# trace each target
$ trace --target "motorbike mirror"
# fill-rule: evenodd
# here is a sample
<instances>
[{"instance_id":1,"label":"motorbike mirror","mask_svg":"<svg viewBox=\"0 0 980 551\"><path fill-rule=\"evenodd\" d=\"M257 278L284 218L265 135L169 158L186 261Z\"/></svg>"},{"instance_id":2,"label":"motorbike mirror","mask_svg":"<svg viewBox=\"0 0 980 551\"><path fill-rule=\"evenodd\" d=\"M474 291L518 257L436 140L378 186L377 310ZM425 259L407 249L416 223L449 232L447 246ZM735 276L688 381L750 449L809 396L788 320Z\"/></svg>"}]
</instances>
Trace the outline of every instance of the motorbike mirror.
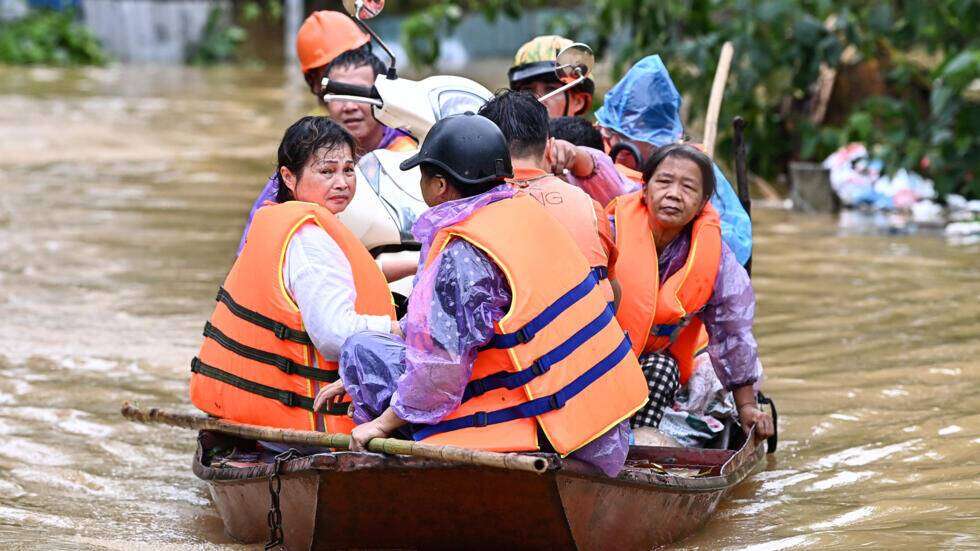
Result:
<instances>
[{"instance_id":1,"label":"motorbike mirror","mask_svg":"<svg viewBox=\"0 0 980 551\"><path fill-rule=\"evenodd\" d=\"M359 26L374 39L377 44L384 50L391 60L386 76L389 80L397 78L395 57L389 48L381 39L364 21L375 17L380 14L384 7L385 0L343 0L343 4L345 9L356 21Z\"/></svg>"},{"instance_id":2,"label":"motorbike mirror","mask_svg":"<svg viewBox=\"0 0 980 551\"><path fill-rule=\"evenodd\" d=\"M556 72L559 80L567 84L586 78L591 74L595 64L595 58L592 49L587 45L583 43L574 43L563 49L559 52L556 58Z\"/></svg>"},{"instance_id":3,"label":"motorbike mirror","mask_svg":"<svg viewBox=\"0 0 980 551\"><path fill-rule=\"evenodd\" d=\"M588 78L595 64L594 54L588 45L581 43L575 43L563 49L557 54L555 71L558 78L564 85L538 98L540 102L545 102L552 97L565 92Z\"/></svg>"},{"instance_id":4,"label":"motorbike mirror","mask_svg":"<svg viewBox=\"0 0 980 551\"><path fill-rule=\"evenodd\" d=\"M375 17L380 14L384 7L385 0L343 0L343 4L346 11L353 17L358 20L367 20Z\"/></svg>"}]
</instances>

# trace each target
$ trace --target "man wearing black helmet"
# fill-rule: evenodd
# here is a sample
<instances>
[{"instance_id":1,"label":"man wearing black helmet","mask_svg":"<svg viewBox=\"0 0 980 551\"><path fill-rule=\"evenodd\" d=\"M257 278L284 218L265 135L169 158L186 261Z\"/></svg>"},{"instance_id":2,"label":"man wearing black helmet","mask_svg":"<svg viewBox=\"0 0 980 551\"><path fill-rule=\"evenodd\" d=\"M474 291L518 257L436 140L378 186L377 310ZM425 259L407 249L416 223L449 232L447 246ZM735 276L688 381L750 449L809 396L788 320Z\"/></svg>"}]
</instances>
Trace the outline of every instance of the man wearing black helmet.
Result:
<instances>
[{"instance_id":1,"label":"man wearing black helmet","mask_svg":"<svg viewBox=\"0 0 980 551\"><path fill-rule=\"evenodd\" d=\"M563 49L573 44L571 40L560 36L548 35L537 37L526 43L515 54L514 64L508 72L510 88L516 91L529 91L538 98L563 86L555 71L557 54ZM595 89L593 80L589 78L578 85L543 102L551 118L566 116L586 116L591 108Z\"/></svg>"},{"instance_id":2,"label":"man wearing black helmet","mask_svg":"<svg viewBox=\"0 0 980 551\"><path fill-rule=\"evenodd\" d=\"M637 362L598 285L598 278L565 229L535 199L516 193L503 182L513 174L508 146L502 133L489 119L468 113L443 119L432 128L417 154L400 165L403 170L421 166L423 196L431 208L416 221L412 231L422 247L419 273L403 323L404 339L380 333L362 333L349 338L341 351L340 376L354 404L354 420L359 424L352 433L352 449L361 450L370 439L394 434L431 443L501 451L551 450L572 455L613 477L624 465L630 434L627 419L646 402L647 387ZM337 392L317 396L318 407L333 399Z\"/></svg>"}]
</instances>

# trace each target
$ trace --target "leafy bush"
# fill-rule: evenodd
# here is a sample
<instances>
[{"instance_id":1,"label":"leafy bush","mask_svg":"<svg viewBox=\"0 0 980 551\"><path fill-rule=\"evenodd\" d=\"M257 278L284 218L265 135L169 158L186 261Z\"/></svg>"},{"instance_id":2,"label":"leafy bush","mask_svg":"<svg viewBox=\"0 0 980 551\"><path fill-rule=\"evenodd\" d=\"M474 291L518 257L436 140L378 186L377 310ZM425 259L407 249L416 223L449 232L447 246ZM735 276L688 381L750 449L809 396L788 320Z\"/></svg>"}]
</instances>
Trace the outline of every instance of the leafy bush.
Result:
<instances>
[{"instance_id":1,"label":"leafy bush","mask_svg":"<svg viewBox=\"0 0 980 551\"><path fill-rule=\"evenodd\" d=\"M108 58L97 39L86 27L77 22L75 13L71 10L61 11L40 10L31 12L24 18L10 22L0 22L0 63L19 65L45 64L50 65L101 65L107 62Z\"/></svg>"},{"instance_id":2,"label":"leafy bush","mask_svg":"<svg viewBox=\"0 0 980 551\"><path fill-rule=\"evenodd\" d=\"M223 11L216 5L209 13L201 39L189 49L188 62L197 65L208 65L226 62L236 59L239 46L246 40L246 33L244 29L229 22Z\"/></svg>"},{"instance_id":3,"label":"leafy bush","mask_svg":"<svg viewBox=\"0 0 980 551\"><path fill-rule=\"evenodd\" d=\"M980 198L980 81L980 35L976 32L980 3L975 0L893 0L881 2L813 0L588 0L583 8L557 20L568 37L589 40L599 55L612 56L617 77L634 61L651 53L661 53L679 89L689 100L689 120L703 116L722 43L732 40L736 52L720 122L739 114L747 120L751 170L770 178L786 172L789 160L819 160L847 141L860 140L877 147L889 170L912 168L935 180L940 193L958 192ZM463 10L480 11L492 17L550 4L540 0L442 0L413 16L403 26L408 51L415 63L431 63L438 55L438 45L425 36L441 35L460 19L446 15ZM848 78L850 68L867 69L849 75L861 95L845 99L834 114L823 121L814 115L820 71L836 70L838 80ZM719 156L731 155L730 125L719 124ZM860 91L862 80L870 76L879 86Z\"/></svg>"}]
</instances>

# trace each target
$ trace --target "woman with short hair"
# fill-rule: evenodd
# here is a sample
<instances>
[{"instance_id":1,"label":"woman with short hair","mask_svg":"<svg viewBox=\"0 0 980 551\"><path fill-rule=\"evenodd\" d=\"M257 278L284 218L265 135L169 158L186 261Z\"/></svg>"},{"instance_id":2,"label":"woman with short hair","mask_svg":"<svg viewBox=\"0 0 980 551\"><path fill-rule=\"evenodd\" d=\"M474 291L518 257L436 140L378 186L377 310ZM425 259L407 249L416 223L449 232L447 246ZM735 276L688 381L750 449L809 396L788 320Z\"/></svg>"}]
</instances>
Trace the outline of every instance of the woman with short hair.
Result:
<instances>
[{"instance_id":1,"label":"woman with short hair","mask_svg":"<svg viewBox=\"0 0 980 551\"><path fill-rule=\"evenodd\" d=\"M615 269L623 290L617 318L629 335L648 380L651 401L633 417L633 426L658 426L665 408L673 404L675 391L690 377L696 355L706 351L723 386L733 392L743 428L755 425L758 438L769 437L774 431L771 417L757 407L754 386L762 379L756 342L752 332L756 300L748 274L722 239L719 216L709 202L716 183L711 159L691 145L675 144L658 149L644 166L642 190L616 198L607 209L613 218L618 256Z\"/></svg>"}]
</instances>

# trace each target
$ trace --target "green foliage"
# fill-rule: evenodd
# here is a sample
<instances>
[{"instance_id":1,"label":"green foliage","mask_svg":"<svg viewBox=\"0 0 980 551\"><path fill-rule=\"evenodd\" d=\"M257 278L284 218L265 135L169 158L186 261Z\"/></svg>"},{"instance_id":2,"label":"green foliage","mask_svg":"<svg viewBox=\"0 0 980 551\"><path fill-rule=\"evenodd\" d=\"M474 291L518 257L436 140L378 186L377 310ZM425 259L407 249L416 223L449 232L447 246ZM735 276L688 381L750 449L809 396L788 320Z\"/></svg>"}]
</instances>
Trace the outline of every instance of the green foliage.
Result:
<instances>
[{"instance_id":1,"label":"green foliage","mask_svg":"<svg viewBox=\"0 0 980 551\"><path fill-rule=\"evenodd\" d=\"M87 28L77 22L75 13L69 10L61 11L40 10L32 12L24 18L10 22L0 22L0 63L19 65L43 64L48 65L101 65L106 63L108 59L99 42Z\"/></svg>"},{"instance_id":2,"label":"green foliage","mask_svg":"<svg viewBox=\"0 0 980 551\"><path fill-rule=\"evenodd\" d=\"M282 5L281 0L267 0L264 3L257 0L248 0L241 5L240 12L242 20L247 23L251 23L265 18L266 22L277 22L281 20L282 16Z\"/></svg>"},{"instance_id":3,"label":"green foliage","mask_svg":"<svg viewBox=\"0 0 980 551\"><path fill-rule=\"evenodd\" d=\"M188 57L188 63L199 65L207 65L231 61L235 59L239 47L245 40L247 35L244 29L228 21L220 8L214 7L210 12L200 41L191 48Z\"/></svg>"},{"instance_id":4,"label":"green foliage","mask_svg":"<svg viewBox=\"0 0 980 551\"><path fill-rule=\"evenodd\" d=\"M661 54L677 85L690 103L689 121L702 117L722 44L732 40L736 53L720 120L729 121L737 114L746 119L751 169L767 178L785 172L788 162L795 159L819 160L847 141L860 140L874 146L890 171L910 167L934 179L942 194L956 191L980 198L980 137L975 136L980 124L980 33L976 32L980 3L975 0L894 0L882 2L815 0L589 0L582 9L560 18L568 37L588 40L600 56L611 57L618 77L637 59L653 53ZM466 10L479 10L492 17L550 4L541 0L476 2L464 0L441 0L408 19L403 28L406 46L414 63L428 64L438 56L437 36L444 35ZM873 97L857 98L832 126L811 123L820 68L843 69L870 60L883 72L884 87ZM719 125L719 156L731 155L731 130L728 124Z\"/></svg>"}]
</instances>

